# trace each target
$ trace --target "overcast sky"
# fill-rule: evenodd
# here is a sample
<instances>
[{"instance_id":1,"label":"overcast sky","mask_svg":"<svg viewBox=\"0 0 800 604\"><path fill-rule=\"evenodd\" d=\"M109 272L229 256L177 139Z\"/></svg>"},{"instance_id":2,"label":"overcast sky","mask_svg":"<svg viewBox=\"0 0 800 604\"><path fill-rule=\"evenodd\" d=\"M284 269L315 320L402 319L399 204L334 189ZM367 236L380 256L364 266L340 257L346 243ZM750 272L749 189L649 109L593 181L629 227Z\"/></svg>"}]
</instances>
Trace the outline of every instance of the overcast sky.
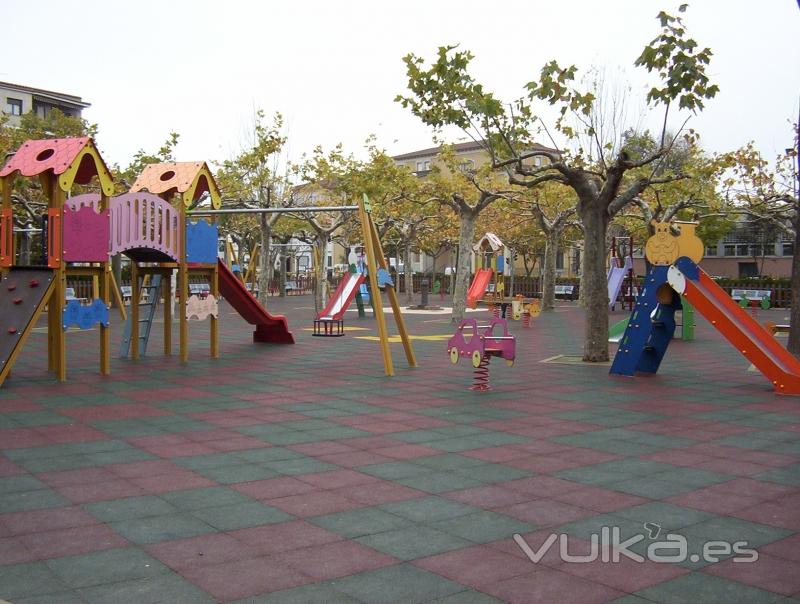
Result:
<instances>
[{"instance_id":1,"label":"overcast sky","mask_svg":"<svg viewBox=\"0 0 800 604\"><path fill-rule=\"evenodd\" d=\"M431 59L439 45L458 43L475 54L474 75L503 98L518 96L547 60L556 59L563 65L574 64L582 71L601 66L611 79L627 78L633 86L632 99L646 89L647 79L631 66L641 50L659 31L655 17L661 8L675 14L679 3L666 0L507 0L501 3L467 0L386 1L297 0L293 2L182 0L99 1L4 0L0 80L78 95L93 105L83 116L99 126L98 144L108 163L127 164L137 149L156 150L172 130L181 134L177 160L223 160L239 151L256 108L284 114L292 160L320 145L328 150L339 142L358 155L370 133L392 155L431 146L431 131L392 99L405 91L405 71L401 58L410 51ZM789 120L796 120L800 98L800 13L796 0L693 0L684 18L691 37L715 52L709 72L722 91L689 125L699 131L708 150L727 151L752 140L770 158L792 144Z\"/></svg>"}]
</instances>

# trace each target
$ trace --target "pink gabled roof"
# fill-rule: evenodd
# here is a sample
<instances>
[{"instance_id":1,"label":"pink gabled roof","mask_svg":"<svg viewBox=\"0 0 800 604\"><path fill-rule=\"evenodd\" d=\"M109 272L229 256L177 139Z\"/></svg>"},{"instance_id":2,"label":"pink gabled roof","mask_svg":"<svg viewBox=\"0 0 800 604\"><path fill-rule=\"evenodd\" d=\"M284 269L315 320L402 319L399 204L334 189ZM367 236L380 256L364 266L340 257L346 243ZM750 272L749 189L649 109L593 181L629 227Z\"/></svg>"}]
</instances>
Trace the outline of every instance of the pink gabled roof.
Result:
<instances>
[{"instance_id":1,"label":"pink gabled roof","mask_svg":"<svg viewBox=\"0 0 800 604\"><path fill-rule=\"evenodd\" d=\"M7 162L0 171L0 177L5 177L18 172L22 175L28 177L36 176L51 170L57 175L61 175L68 170L83 149L88 145L93 145L90 137L31 140L25 142ZM74 181L79 184L87 184L98 172L98 168L93 161L81 162Z\"/></svg>"}]
</instances>

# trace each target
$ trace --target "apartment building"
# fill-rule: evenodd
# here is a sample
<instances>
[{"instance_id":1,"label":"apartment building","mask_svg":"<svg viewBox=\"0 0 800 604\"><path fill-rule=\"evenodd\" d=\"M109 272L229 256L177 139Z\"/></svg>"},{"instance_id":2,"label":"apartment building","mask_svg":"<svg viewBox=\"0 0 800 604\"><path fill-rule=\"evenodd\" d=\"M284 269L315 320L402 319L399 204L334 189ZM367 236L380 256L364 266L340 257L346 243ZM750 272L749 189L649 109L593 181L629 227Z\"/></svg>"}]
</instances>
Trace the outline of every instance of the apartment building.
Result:
<instances>
[{"instance_id":1,"label":"apartment building","mask_svg":"<svg viewBox=\"0 0 800 604\"><path fill-rule=\"evenodd\" d=\"M58 109L67 116L81 117L82 111L92 105L82 100L79 96L5 82L0 82L0 106L4 114L9 116L9 123L13 126L19 125L21 116L32 111L41 117L46 117L52 109Z\"/></svg>"}]
</instances>

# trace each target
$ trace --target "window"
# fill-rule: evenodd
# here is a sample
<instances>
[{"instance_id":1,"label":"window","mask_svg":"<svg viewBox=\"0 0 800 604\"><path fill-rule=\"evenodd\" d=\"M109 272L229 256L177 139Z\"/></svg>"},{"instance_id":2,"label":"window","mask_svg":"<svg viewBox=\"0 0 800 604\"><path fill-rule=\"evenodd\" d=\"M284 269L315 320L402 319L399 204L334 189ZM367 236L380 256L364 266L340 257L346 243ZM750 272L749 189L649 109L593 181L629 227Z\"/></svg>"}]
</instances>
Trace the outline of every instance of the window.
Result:
<instances>
[{"instance_id":1,"label":"window","mask_svg":"<svg viewBox=\"0 0 800 604\"><path fill-rule=\"evenodd\" d=\"M465 160L459 164L459 170L464 173L468 173L469 172L474 171L475 163L473 160Z\"/></svg>"},{"instance_id":2,"label":"window","mask_svg":"<svg viewBox=\"0 0 800 604\"><path fill-rule=\"evenodd\" d=\"M789 242L783 242L782 244L782 248L781 252L783 256L793 256L794 252L793 245L793 243Z\"/></svg>"},{"instance_id":3,"label":"window","mask_svg":"<svg viewBox=\"0 0 800 604\"><path fill-rule=\"evenodd\" d=\"M23 101L19 99L9 98L6 99L6 108L5 113L12 115L21 116L23 111Z\"/></svg>"},{"instance_id":4,"label":"window","mask_svg":"<svg viewBox=\"0 0 800 604\"><path fill-rule=\"evenodd\" d=\"M741 278L758 277L758 270L756 262L739 262L738 265L739 273L739 277Z\"/></svg>"},{"instance_id":5,"label":"window","mask_svg":"<svg viewBox=\"0 0 800 604\"><path fill-rule=\"evenodd\" d=\"M718 246L715 245L711 246L706 246L705 252L705 256L717 256L717 247Z\"/></svg>"},{"instance_id":6,"label":"window","mask_svg":"<svg viewBox=\"0 0 800 604\"><path fill-rule=\"evenodd\" d=\"M417 163L416 161L416 171L419 172L423 170L423 163L422 161L418 161Z\"/></svg>"},{"instance_id":7,"label":"window","mask_svg":"<svg viewBox=\"0 0 800 604\"><path fill-rule=\"evenodd\" d=\"M564 253L563 251L559 251L556 256L556 270L563 270L564 268Z\"/></svg>"}]
</instances>

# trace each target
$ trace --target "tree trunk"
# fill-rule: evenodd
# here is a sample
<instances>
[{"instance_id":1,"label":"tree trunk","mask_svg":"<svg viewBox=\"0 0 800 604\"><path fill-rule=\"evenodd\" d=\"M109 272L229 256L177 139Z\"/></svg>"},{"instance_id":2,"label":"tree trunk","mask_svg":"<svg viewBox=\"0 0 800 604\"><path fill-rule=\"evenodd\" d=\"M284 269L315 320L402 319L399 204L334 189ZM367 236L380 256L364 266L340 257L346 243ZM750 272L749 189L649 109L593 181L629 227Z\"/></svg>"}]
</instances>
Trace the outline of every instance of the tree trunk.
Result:
<instances>
[{"instance_id":1,"label":"tree trunk","mask_svg":"<svg viewBox=\"0 0 800 604\"><path fill-rule=\"evenodd\" d=\"M552 231L547 236L543 265L542 284L542 293L541 310L546 311L553 310L555 302L556 259L558 252L558 232Z\"/></svg>"},{"instance_id":2,"label":"tree trunk","mask_svg":"<svg viewBox=\"0 0 800 604\"><path fill-rule=\"evenodd\" d=\"M453 306L451 322L458 323L464 318L466 306L466 300L471 274L471 255L475 229L475 215L470 212L461 212L460 219L459 253L456 270L455 285L453 297Z\"/></svg>"},{"instance_id":3,"label":"tree trunk","mask_svg":"<svg viewBox=\"0 0 800 604\"><path fill-rule=\"evenodd\" d=\"M315 269L315 275L317 283L315 294L315 308L318 313L324 308L327 302L327 253L328 235L319 232L315 243L320 260Z\"/></svg>"},{"instance_id":4,"label":"tree trunk","mask_svg":"<svg viewBox=\"0 0 800 604\"><path fill-rule=\"evenodd\" d=\"M404 262L405 266L404 273L405 295L407 306L411 306L413 303L413 274L411 260L411 246L409 240L404 247Z\"/></svg>"},{"instance_id":5,"label":"tree trunk","mask_svg":"<svg viewBox=\"0 0 800 604\"><path fill-rule=\"evenodd\" d=\"M586 269L586 259L585 248L583 258L581 265L581 272L579 278L579 289L577 301L577 307L585 307L585 299L586 285L585 281Z\"/></svg>"},{"instance_id":6,"label":"tree trunk","mask_svg":"<svg viewBox=\"0 0 800 604\"><path fill-rule=\"evenodd\" d=\"M796 216L794 220L795 239L794 240L794 252L792 261L791 278L791 295L790 326L789 337L787 345L788 350L797 357L800 357L800 254L798 251L798 244L800 244L800 212L796 212Z\"/></svg>"},{"instance_id":7,"label":"tree trunk","mask_svg":"<svg viewBox=\"0 0 800 604\"><path fill-rule=\"evenodd\" d=\"M258 282L258 288L259 292L258 299L262 306L266 307L269 291L269 287L271 276L271 241L272 237L271 228L266 214L261 214L260 219L260 231L261 243Z\"/></svg>"},{"instance_id":8,"label":"tree trunk","mask_svg":"<svg viewBox=\"0 0 800 604\"><path fill-rule=\"evenodd\" d=\"M585 294L585 339L583 360L590 362L603 362L609 360L608 345L608 302L606 264L606 234L608 226L608 218L604 207L592 204L581 213L585 239L582 288Z\"/></svg>"}]
</instances>

